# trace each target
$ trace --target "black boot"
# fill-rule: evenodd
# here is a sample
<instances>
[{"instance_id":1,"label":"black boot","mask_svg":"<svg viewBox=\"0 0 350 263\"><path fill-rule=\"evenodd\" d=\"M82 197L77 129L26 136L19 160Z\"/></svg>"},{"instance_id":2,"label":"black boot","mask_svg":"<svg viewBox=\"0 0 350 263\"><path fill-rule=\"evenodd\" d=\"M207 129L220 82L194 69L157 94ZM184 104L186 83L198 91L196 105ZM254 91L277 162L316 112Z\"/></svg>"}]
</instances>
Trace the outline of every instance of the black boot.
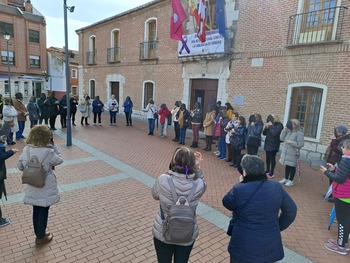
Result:
<instances>
[{"instance_id":1,"label":"black boot","mask_svg":"<svg viewBox=\"0 0 350 263\"><path fill-rule=\"evenodd\" d=\"M193 142L193 146L191 147L195 148L198 148L198 142Z\"/></svg>"},{"instance_id":2,"label":"black boot","mask_svg":"<svg viewBox=\"0 0 350 263\"><path fill-rule=\"evenodd\" d=\"M88 119L86 116L85 121L85 125L90 125L88 122L87 118Z\"/></svg>"},{"instance_id":3,"label":"black boot","mask_svg":"<svg viewBox=\"0 0 350 263\"><path fill-rule=\"evenodd\" d=\"M190 146L191 147L195 147L195 143L194 140Z\"/></svg>"},{"instance_id":4,"label":"black boot","mask_svg":"<svg viewBox=\"0 0 350 263\"><path fill-rule=\"evenodd\" d=\"M81 120L81 125L84 125L83 120L84 122L84 117L82 117Z\"/></svg>"}]
</instances>

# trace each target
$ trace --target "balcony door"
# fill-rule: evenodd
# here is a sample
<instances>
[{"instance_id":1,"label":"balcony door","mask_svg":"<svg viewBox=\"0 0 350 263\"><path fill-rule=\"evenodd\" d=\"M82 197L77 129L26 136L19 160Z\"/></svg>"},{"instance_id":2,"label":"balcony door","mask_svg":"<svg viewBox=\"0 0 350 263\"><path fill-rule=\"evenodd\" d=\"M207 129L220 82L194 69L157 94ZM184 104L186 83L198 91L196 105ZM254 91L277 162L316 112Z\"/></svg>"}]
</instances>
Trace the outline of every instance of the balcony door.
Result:
<instances>
[{"instance_id":1,"label":"balcony door","mask_svg":"<svg viewBox=\"0 0 350 263\"><path fill-rule=\"evenodd\" d=\"M156 20L153 20L148 23L148 58L155 58L156 56L156 44L155 42L157 37L156 26Z\"/></svg>"},{"instance_id":2,"label":"balcony door","mask_svg":"<svg viewBox=\"0 0 350 263\"><path fill-rule=\"evenodd\" d=\"M339 9L336 8L338 0L304 0L303 13L300 18L301 18L301 25L300 30L299 43L310 43L326 41L330 41L334 39L335 35L335 26L337 18L339 14Z\"/></svg>"}]
</instances>

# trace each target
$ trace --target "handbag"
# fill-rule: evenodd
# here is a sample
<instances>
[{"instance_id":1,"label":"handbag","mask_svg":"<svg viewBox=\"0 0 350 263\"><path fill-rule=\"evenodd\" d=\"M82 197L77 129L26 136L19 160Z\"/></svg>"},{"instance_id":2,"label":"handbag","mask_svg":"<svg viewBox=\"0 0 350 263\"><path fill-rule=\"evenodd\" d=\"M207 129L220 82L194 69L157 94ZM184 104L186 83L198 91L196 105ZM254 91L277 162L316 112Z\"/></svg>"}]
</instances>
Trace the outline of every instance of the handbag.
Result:
<instances>
[{"instance_id":1,"label":"handbag","mask_svg":"<svg viewBox=\"0 0 350 263\"><path fill-rule=\"evenodd\" d=\"M232 217L229 222L229 224L227 232L226 232L228 236L232 236L232 233L234 225L236 221L237 217ZM262 181L262 182L255 191L253 195L240 207L241 212L242 210L251 199L255 196L256 196L257 192L259 192L259 191L262 187L262 186L265 181Z\"/></svg>"},{"instance_id":2,"label":"handbag","mask_svg":"<svg viewBox=\"0 0 350 263\"><path fill-rule=\"evenodd\" d=\"M247 145L249 146L256 147L260 147L261 143L261 140L259 138L253 137L249 137L247 141Z\"/></svg>"},{"instance_id":3,"label":"handbag","mask_svg":"<svg viewBox=\"0 0 350 263\"><path fill-rule=\"evenodd\" d=\"M15 123L14 124L14 120L10 121L5 121L6 124L10 127L14 127Z\"/></svg>"}]
</instances>

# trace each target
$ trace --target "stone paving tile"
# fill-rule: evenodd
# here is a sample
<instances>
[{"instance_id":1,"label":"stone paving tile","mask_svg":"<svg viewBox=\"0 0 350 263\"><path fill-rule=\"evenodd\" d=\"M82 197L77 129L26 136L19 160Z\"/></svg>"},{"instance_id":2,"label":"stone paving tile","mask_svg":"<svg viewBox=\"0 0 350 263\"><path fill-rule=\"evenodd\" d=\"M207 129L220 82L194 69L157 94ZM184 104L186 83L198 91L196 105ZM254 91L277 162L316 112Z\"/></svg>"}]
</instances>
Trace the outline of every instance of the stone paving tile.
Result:
<instances>
[{"instance_id":1,"label":"stone paving tile","mask_svg":"<svg viewBox=\"0 0 350 263\"><path fill-rule=\"evenodd\" d=\"M155 254L152 242L151 227L159 204L152 199L149 187L130 179L123 180L63 193L60 204L52 207L49 222L49 228L55 234L54 241L48 246L38 249L33 247L33 237L31 219L31 207L18 203L2 206L4 215L10 218L11 225L0 230L0 262L150 262L155 262ZM125 127L124 118L118 117L117 127L110 127L106 122L108 115L103 114L103 127L81 126L72 127L73 137L97 149L96 153L87 151L75 146L66 148L64 139L55 134L55 140L67 162L73 162L82 158L92 158L91 161L57 167L57 175L60 184L101 177L119 172L118 168L98 160L100 151L155 178L167 169L168 163L174 150L179 145L171 141L174 132L168 128L168 136L165 140L157 136L147 136L147 123L135 120L132 127ZM287 189L298 205L298 217L291 227L282 233L284 245L315 262L349 262L349 255L343 256L332 253L323 248L323 244L327 239L336 237L336 224L328 231L328 215L333 205L328 203L322 204L322 197L328 186L328 180L319 172L310 168L307 163L302 162L302 171L301 182L297 176L295 186ZM208 153L199 149L204 156L202 165L208 189L202 199L203 203L229 216L229 212L222 207L221 198L238 180L238 173L225 162L217 160L212 152ZM200 217L200 236L196 241L190 262L228 262L227 244L229 240L225 232ZM23 188L18 179L10 183L11 178L6 181L13 193L20 193ZM275 181L283 177L283 167L277 164ZM7 168L11 170L17 161L18 156L7 160ZM20 178L20 173L13 172L8 177ZM187 144L191 144L191 134L188 132ZM16 148L22 148L25 143L17 143ZM258 153L264 159L264 152ZM202 148L204 143L201 139L200 143ZM138 250L134 251L136 245Z\"/></svg>"}]
</instances>

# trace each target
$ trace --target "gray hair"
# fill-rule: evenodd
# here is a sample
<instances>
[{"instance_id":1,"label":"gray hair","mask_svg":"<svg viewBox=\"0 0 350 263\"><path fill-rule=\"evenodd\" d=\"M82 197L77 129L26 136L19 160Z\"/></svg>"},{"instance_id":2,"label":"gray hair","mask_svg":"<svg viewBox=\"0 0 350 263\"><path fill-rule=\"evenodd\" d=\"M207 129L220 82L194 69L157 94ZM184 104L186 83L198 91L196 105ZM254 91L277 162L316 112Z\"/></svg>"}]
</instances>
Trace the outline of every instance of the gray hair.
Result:
<instances>
[{"instance_id":1,"label":"gray hair","mask_svg":"<svg viewBox=\"0 0 350 263\"><path fill-rule=\"evenodd\" d=\"M264 174L264 162L260 157L253 155L251 155L245 154L241 161L241 166L243 170L244 171L245 171L247 175L260 175Z\"/></svg>"},{"instance_id":2,"label":"gray hair","mask_svg":"<svg viewBox=\"0 0 350 263\"><path fill-rule=\"evenodd\" d=\"M350 150L350 139L345 139L343 142L342 146L347 149Z\"/></svg>"},{"instance_id":3,"label":"gray hair","mask_svg":"<svg viewBox=\"0 0 350 263\"><path fill-rule=\"evenodd\" d=\"M343 135L347 134L348 130L348 129L344 124L340 124L338 125L337 125L335 129L336 129L336 131L343 134Z\"/></svg>"}]
</instances>

